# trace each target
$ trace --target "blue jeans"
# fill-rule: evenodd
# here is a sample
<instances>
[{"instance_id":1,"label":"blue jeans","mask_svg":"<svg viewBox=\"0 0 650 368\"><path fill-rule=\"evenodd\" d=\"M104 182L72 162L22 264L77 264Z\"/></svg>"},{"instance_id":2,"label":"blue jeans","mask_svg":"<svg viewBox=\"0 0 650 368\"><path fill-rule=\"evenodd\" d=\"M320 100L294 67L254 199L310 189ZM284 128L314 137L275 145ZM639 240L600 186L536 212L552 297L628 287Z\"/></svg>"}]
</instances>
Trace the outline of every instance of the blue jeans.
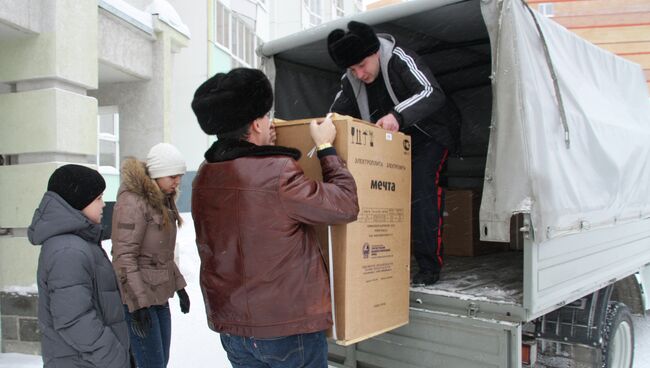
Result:
<instances>
[{"instance_id":1,"label":"blue jeans","mask_svg":"<svg viewBox=\"0 0 650 368\"><path fill-rule=\"evenodd\" d=\"M135 335L132 329L132 323L131 316L126 305L124 306L125 310L126 320L129 327L130 341L131 348L138 368L164 368L168 365L170 348L171 330L171 316L168 302L164 305L152 306L148 308L151 321L151 327L146 337L142 338Z\"/></svg>"},{"instance_id":2,"label":"blue jeans","mask_svg":"<svg viewBox=\"0 0 650 368\"><path fill-rule=\"evenodd\" d=\"M244 337L226 334L220 334L221 341L233 368L327 368L327 354L328 350L325 331L273 338L266 338Z\"/></svg>"}]
</instances>

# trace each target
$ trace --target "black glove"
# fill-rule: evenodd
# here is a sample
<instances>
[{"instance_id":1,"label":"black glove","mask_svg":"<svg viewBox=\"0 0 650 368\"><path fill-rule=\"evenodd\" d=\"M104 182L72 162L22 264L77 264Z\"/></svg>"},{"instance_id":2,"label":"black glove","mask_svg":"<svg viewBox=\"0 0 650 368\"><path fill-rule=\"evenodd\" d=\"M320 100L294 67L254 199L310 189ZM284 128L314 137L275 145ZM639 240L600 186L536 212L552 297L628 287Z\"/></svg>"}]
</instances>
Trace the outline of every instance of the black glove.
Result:
<instances>
[{"instance_id":1,"label":"black glove","mask_svg":"<svg viewBox=\"0 0 650 368\"><path fill-rule=\"evenodd\" d=\"M151 321L149 311L146 307L137 310L133 312L131 316L132 320L132 324L131 324L133 332L140 338L144 338L148 335L151 325Z\"/></svg>"},{"instance_id":2,"label":"black glove","mask_svg":"<svg viewBox=\"0 0 650 368\"><path fill-rule=\"evenodd\" d=\"M188 295L184 288L177 291L177 294L179 298L181 311L182 313L187 314L190 310L190 300Z\"/></svg>"}]
</instances>

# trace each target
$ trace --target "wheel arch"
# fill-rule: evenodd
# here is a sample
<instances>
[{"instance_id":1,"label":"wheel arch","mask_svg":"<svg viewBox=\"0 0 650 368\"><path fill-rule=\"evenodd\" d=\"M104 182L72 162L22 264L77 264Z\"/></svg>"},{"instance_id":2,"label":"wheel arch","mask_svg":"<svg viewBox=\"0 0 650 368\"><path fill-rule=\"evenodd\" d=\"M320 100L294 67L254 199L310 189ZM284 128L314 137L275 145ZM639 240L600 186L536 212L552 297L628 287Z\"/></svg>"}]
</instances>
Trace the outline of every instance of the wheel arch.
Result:
<instances>
[{"instance_id":1,"label":"wheel arch","mask_svg":"<svg viewBox=\"0 0 650 368\"><path fill-rule=\"evenodd\" d=\"M644 314L643 295L643 290L635 274L633 274L614 283L612 294L610 300L621 302L627 306L633 314Z\"/></svg>"}]
</instances>

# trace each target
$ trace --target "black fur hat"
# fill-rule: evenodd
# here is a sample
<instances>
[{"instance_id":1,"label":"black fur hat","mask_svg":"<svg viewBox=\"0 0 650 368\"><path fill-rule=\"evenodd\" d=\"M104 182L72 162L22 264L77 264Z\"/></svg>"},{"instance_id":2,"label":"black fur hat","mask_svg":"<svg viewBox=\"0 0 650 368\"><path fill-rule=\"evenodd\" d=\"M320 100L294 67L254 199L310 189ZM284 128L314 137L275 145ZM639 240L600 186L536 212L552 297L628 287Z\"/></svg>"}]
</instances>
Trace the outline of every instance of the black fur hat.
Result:
<instances>
[{"instance_id":1,"label":"black fur hat","mask_svg":"<svg viewBox=\"0 0 650 368\"><path fill-rule=\"evenodd\" d=\"M328 51L333 61L341 68L345 69L360 62L365 58L378 51L380 45L379 40L372 28L366 24L354 21L348 22L348 33L341 29L336 29L328 35Z\"/></svg>"},{"instance_id":2,"label":"black fur hat","mask_svg":"<svg viewBox=\"0 0 650 368\"><path fill-rule=\"evenodd\" d=\"M104 179L97 171L84 166L73 164L67 164L56 169L49 178L47 190L56 193L75 209L82 210L97 198L105 190L106 186Z\"/></svg>"},{"instance_id":3,"label":"black fur hat","mask_svg":"<svg viewBox=\"0 0 650 368\"><path fill-rule=\"evenodd\" d=\"M263 116L270 111L273 101L273 91L269 80L261 70L246 68L236 68L227 73L218 73L206 81L196 90L191 106L198 120L200 127L208 135L218 135L234 131L249 124L254 120Z\"/></svg>"}]
</instances>

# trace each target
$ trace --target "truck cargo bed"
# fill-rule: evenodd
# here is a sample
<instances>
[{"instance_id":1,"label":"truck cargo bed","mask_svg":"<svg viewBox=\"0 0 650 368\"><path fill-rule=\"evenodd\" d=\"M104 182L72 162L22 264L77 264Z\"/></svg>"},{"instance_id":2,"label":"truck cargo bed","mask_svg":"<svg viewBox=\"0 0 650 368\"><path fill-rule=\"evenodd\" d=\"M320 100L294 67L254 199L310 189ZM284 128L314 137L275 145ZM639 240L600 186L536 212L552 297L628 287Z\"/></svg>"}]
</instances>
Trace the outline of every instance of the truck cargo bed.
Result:
<instances>
[{"instance_id":1,"label":"truck cargo bed","mask_svg":"<svg viewBox=\"0 0 650 368\"><path fill-rule=\"evenodd\" d=\"M523 252L500 252L487 255L472 257L445 257L445 263L441 275L441 280L433 286L425 287L412 287L410 291L469 300L489 301L498 303L522 305L523 301Z\"/></svg>"}]
</instances>

